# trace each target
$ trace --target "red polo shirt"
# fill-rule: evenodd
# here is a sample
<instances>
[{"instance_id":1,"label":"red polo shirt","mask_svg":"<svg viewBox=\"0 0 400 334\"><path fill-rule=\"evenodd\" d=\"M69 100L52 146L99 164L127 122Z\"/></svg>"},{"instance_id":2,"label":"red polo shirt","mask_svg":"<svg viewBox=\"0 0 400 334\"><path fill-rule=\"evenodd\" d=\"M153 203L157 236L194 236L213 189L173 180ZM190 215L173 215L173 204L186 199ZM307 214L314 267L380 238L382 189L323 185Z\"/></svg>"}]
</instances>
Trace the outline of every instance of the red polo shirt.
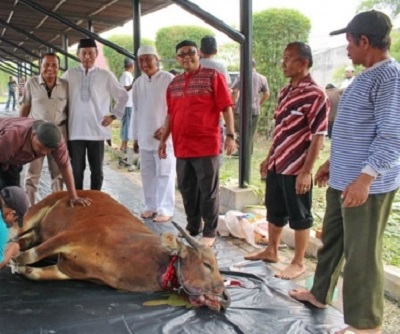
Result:
<instances>
[{"instance_id":1,"label":"red polo shirt","mask_svg":"<svg viewBox=\"0 0 400 334\"><path fill-rule=\"evenodd\" d=\"M186 73L176 76L170 84L167 90L167 95L168 113L171 118L171 132L173 141L175 156L178 158L188 158L220 155L220 136L219 123L220 112L226 108L233 105L231 98L230 93L223 75L217 71L213 69L204 68L200 66L196 72L190 74Z\"/></svg>"}]
</instances>

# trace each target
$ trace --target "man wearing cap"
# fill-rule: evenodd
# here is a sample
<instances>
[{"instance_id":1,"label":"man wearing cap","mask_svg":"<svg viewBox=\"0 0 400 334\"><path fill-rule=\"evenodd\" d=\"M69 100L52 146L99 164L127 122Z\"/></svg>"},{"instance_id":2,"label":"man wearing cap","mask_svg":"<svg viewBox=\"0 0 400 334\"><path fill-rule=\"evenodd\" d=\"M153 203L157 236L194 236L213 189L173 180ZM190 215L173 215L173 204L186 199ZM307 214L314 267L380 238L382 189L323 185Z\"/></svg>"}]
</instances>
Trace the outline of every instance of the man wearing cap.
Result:
<instances>
[{"instance_id":1,"label":"man wearing cap","mask_svg":"<svg viewBox=\"0 0 400 334\"><path fill-rule=\"evenodd\" d=\"M303 290L292 290L289 295L300 301L306 301L322 309L332 301L333 292L342 268L343 260L346 262L343 271L343 299L344 321L350 326L335 333L382 333L384 284L384 273L381 255L384 230L386 226L395 194L400 185L400 119L398 115L400 108L400 65L389 56L391 20L384 13L377 11L368 11L356 15L345 28L331 33L331 35L345 33L348 42L347 51L354 65L363 65L366 69L356 76L353 82L343 93L333 127L330 159L321 166L315 176L315 183L322 187L329 181L329 187L326 194L327 204L323 225L322 247L318 254L318 262L311 291Z\"/></svg>"},{"instance_id":2,"label":"man wearing cap","mask_svg":"<svg viewBox=\"0 0 400 334\"><path fill-rule=\"evenodd\" d=\"M29 207L29 200L24 190L20 187L14 186L9 187L6 187L0 190L0 269L7 265L11 258L17 255L19 251L19 246L17 242L11 242L7 244L8 240L8 228L12 227L17 221L20 228L23 224L23 218Z\"/></svg>"},{"instance_id":3,"label":"man wearing cap","mask_svg":"<svg viewBox=\"0 0 400 334\"><path fill-rule=\"evenodd\" d=\"M57 77L60 64L60 58L54 53L45 53L40 60L40 75L28 79L22 100L22 105L20 115L26 117L53 122L58 125L61 132L65 140L67 140L67 111L68 83L64 80ZM25 179L25 188L30 199L31 205L35 204L38 185L45 157L40 157L29 163ZM47 154L47 162L50 175L52 181L51 186L52 191L54 192L63 190L63 181L62 176L51 154Z\"/></svg>"},{"instance_id":4,"label":"man wearing cap","mask_svg":"<svg viewBox=\"0 0 400 334\"><path fill-rule=\"evenodd\" d=\"M220 72L200 66L197 44L189 40L184 40L176 45L176 59L184 70L184 73L175 77L168 87L167 92L167 101L168 111L159 147L159 156L164 159L168 157L167 142L170 132L172 137L175 155L177 159L177 173L179 189L182 195L187 219L187 229L192 236L202 233L201 243L206 246L213 246L216 239L216 231L219 214L219 161L220 141L219 118L222 110L227 131L224 146L227 154L230 155L235 148L232 102L226 80ZM204 228L201 224L204 220Z\"/></svg>"},{"instance_id":5,"label":"man wearing cap","mask_svg":"<svg viewBox=\"0 0 400 334\"><path fill-rule=\"evenodd\" d=\"M145 219L153 219L154 222L162 223L171 219L174 213L175 197L175 193L176 159L174 155L171 137L167 138L166 144L168 157L165 159L159 159L158 154L158 149L159 141L164 129L164 123L167 113L166 91L168 86L174 77L172 74L158 68L158 56L156 50L153 46L143 45L138 50L137 54L139 67L142 72L133 85L134 114L133 123L134 145L135 151L138 152L140 147L140 158L142 185L144 200L144 210L140 216Z\"/></svg>"},{"instance_id":6,"label":"man wearing cap","mask_svg":"<svg viewBox=\"0 0 400 334\"><path fill-rule=\"evenodd\" d=\"M120 150L125 153L127 152L127 147L129 131L130 122L132 113L133 102L132 98L132 94L128 92L128 100L126 104L123 116L121 122L120 136L121 140ZM120 84L125 87L126 91L129 92L131 91L134 79L132 74L134 69L134 60L128 57L124 59L124 71L119 79Z\"/></svg>"},{"instance_id":7,"label":"man wearing cap","mask_svg":"<svg viewBox=\"0 0 400 334\"><path fill-rule=\"evenodd\" d=\"M128 100L128 95L125 89L118 81L113 73L107 70L96 67L95 62L98 55L98 50L94 39L86 38L80 40L77 51L77 55L81 62L81 66L67 70L62 77L69 82L69 105L68 132L69 140L68 145L76 188L83 189L84 175L87 157L91 173L90 189L101 190L103 179L104 141L111 138L111 131L109 125L117 118L121 119L124 113L125 106ZM111 100L111 96L116 103L109 114Z\"/></svg>"},{"instance_id":8,"label":"man wearing cap","mask_svg":"<svg viewBox=\"0 0 400 334\"><path fill-rule=\"evenodd\" d=\"M20 186L20 173L23 165L41 157L51 154L59 169L66 185L69 194L71 207L78 203L84 206L90 205L90 200L85 198L79 198L76 192L68 151L66 145L59 128L56 124L39 120L35 120L31 118L22 117L11 118L0 118L0 189L9 186Z\"/></svg>"}]
</instances>

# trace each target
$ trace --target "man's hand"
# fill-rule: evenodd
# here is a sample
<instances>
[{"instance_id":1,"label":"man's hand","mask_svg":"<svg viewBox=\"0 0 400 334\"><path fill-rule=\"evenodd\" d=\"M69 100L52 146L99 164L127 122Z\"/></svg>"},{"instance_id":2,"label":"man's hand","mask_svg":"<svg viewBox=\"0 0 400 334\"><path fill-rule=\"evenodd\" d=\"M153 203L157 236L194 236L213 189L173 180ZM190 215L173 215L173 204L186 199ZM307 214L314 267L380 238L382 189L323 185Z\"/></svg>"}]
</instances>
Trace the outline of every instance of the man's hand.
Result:
<instances>
[{"instance_id":1,"label":"man's hand","mask_svg":"<svg viewBox=\"0 0 400 334\"><path fill-rule=\"evenodd\" d=\"M224 143L224 147L225 151L228 156L232 154L237 148L236 142L235 142L234 138L226 136L225 139Z\"/></svg>"},{"instance_id":2,"label":"man's hand","mask_svg":"<svg viewBox=\"0 0 400 334\"><path fill-rule=\"evenodd\" d=\"M259 170L261 178L264 179L266 178L267 174L268 162L268 158L267 158L263 160L260 164Z\"/></svg>"},{"instance_id":3,"label":"man's hand","mask_svg":"<svg viewBox=\"0 0 400 334\"><path fill-rule=\"evenodd\" d=\"M296 186L295 184L296 194L300 195L303 194L304 194L310 191L311 187L312 180L312 176L311 173L307 172L301 172L297 175L296 180Z\"/></svg>"},{"instance_id":4,"label":"man's hand","mask_svg":"<svg viewBox=\"0 0 400 334\"><path fill-rule=\"evenodd\" d=\"M364 173L361 173L356 180L351 183L346 187L341 196L343 200L342 207L354 207L359 206L364 204L368 198L370 186L375 177Z\"/></svg>"},{"instance_id":5,"label":"man's hand","mask_svg":"<svg viewBox=\"0 0 400 334\"><path fill-rule=\"evenodd\" d=\"M91 204L91 199L87 198L81 198L77 197L79 198L74 198L69 201L71 207L74 207L76 205L81 205L85 207L90 206Z\"/></svg>"},{"instance_id":6,"label":"man's hand","mask_svg":"<svg viewBox=\"0 0 400 334\"><path fill-rule=\"evenodd\" d=\"M329 178L330 168L330 162L328 159L325 163L320 166L315 175L314 180L314 184L318 186L319 187L323 187L327 186Z\"/></svg>"},{"instance_id":7,"label":"man's hand","mask_svg":"<svg viewBox=\"0 0 400 334\"><path fill-rule=\"evenodd\" d=\"M166 149L166 142L164 141L160 141L160 143L158 149L158 154L160 159L165 159L167 158Z\"/></svg>"},{"instance_id":8,"label":"man's hand","mask_svg":"<svg viewBox=\"0 0 400 334\"><path fill-rule=\"evenodd\" d=\"M101 125L105 127L110 125L113 121L114 120L114 116L112 115L107 115L109 116L104 116L102 121L101 124Z\"/></svg>"}]
</instances>

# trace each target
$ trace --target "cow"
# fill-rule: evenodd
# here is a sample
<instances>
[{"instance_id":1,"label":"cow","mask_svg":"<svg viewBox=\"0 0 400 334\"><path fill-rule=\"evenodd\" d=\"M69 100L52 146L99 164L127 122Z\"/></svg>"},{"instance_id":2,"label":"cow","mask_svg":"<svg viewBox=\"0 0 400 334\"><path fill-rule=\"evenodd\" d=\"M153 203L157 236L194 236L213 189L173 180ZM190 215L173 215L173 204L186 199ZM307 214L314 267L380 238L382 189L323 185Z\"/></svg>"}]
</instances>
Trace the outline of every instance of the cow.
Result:
<instances>
[{"instance_id":1,"label":"cow","mask_svg":"<svg viewBox=\"0 0 400 334\"><path fill-rule=\"evenodd\" d=\"M124 206L105 193L93 190L77 191L80 197L90 198L92 202L91 207L69 206L69 195L65 192L53 193L30 208L24 218L23 228L14 228L9 235L19 242L22 251L15 259L15 271L33 280L68 280L73 279L90 281L105 284L117 289L135 292L173 290L183 291L193 306L206 306L213 311L219 311L227 308L230 302L229 295L224 286L224 280L219 271L216 258L213 250L202 245L178 225L174 223L183 237L178 239L173 233L167 232L158 237ZM52 264L44 267L31 265L41 260L50 257L56 258ZM184 240L190 245L185 245Z\"/></svg>"}]
</instances>

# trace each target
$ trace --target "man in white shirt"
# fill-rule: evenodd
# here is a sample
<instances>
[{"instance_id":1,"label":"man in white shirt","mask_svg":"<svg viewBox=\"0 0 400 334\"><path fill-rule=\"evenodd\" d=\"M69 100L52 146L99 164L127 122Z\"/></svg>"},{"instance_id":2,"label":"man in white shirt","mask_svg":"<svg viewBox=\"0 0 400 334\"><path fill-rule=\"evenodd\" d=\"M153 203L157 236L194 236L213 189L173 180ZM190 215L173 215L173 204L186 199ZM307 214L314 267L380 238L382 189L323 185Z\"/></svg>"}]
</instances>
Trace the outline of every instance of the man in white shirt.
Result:
<instances>
[{"instance_id":1,"label":"man in white shirt","mask_svg":"<svg viewBox=\"0 0 400 334\"><path fill-rule=\"evenodd\" d=\"M125 106L128 100L128 95L125 89L118 81L113 73L95 66L95 61L98 55L95 39L80 39L77 54L82 64L65 72L62 78L67 80L69 84L69 117L68 121L69 139L68 144L76 187L78 189L83 189L84 173L86 166L86 155L88 160L91 173L90 189L101 190L103 178L104 141L111 138L111 131L109 125L117 118L122 118ZM110 114L110 95L116 102Z\"/></svg>"},{"instance_id":2,"label":"man in white shirt","mask_svg":"<svg viewBox=\"0 0 400 334\"><path fill-rule=\"evenodd\" d=\"M348 87L352 82L354 79L355 70L353 66L350 65L345 68L345 78L341 84L340 89L344 89Z\"/></svg>"},{"instance_id":3,"label":"man in white shirt","mask_svg":"<svg viewBox=\"0 0 400 334\"><path fill-rule=\"evenodd\" d=\"M166 90L174 76L170 73L160 70L157 65L158 61L158 56L156 50L153 46L144 45L139 48L137 56L140 70L142 71L142 75L138 77L134 83L132 88L134 108L133 130L134 140L134 151L138 152L140 146L140 155L142 186L144 197L144 210L140 216L145 219L153 219L154 222L162 223L170 220L173 216L175 200L175 189L176 159L174 155L171 136L167 141L168 158L164 159L159 159L158 152L159 141L164 130L164 124L167 113Z\"/></svg>"},{"instance_id":4,"label":"man in white shirt","mask_svg":"<svg viewBox=\"0 0 400 334\"><path fill-rule=\"evenodd\" d=\"M121 126L120 135L121 141L120 150L125 153L127 152L127 146L129 138L129 130L130 122L132 111L133 103L131 91L134 79L132 74L134 69L134 60L128 57L124 59L124 71L119 79L120 84L125 87L126 91L129 92L128 95L129 96L127 104L125 105L125 109L124 114L121 121Z\"/></svg>"}]
</instances>

